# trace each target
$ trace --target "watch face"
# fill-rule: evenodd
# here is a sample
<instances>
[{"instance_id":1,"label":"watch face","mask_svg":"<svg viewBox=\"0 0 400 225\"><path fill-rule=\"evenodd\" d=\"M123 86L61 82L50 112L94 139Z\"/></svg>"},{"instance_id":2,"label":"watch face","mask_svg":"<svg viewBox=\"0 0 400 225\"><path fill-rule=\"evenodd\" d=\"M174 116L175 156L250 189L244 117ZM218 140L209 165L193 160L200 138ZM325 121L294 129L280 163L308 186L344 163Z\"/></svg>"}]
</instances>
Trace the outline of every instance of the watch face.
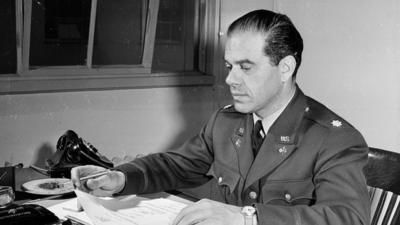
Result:
<instances>
[{"instance_id":1,"label":"watch face","mask_svg":"<svg viewBox=\"0 0 400 225\"><path fill-rule=\"evenodd\" d=\"M257 211L256 210L254 207L250 206L244 206L242 209L242 213L246 215L246 216L250 216L255 215L253 214Z\"/></svg>"}]
</instances>

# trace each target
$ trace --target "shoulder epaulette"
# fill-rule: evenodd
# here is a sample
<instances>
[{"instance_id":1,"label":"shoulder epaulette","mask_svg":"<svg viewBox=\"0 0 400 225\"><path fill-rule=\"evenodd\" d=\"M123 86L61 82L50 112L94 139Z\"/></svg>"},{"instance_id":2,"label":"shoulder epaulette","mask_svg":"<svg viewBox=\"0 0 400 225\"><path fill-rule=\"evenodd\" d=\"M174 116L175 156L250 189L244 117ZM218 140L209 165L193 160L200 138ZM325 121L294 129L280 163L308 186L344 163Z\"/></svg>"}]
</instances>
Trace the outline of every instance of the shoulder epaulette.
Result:
<instances>
[{"instance_id":1,"label":"shoulder epaulette","mask_svg":"<svg viewBox=\"0 0 400 225\"><path fill-rule=\"evenodd\" d=\"M341 128L351 126L350 124L325 106L318 102L309 101L309 106L305 109L306 115L308 118L316 122L321 125L330 129Z\"/></svg>"},{"instance_id":2,"label":"shoulder epaulette","mask_svg":"<svg viewBox=\"0 0 400 225\"><path fill-rule=\"evenodd\" d=\"M235 107L234 109L233 104L228 104L230 105L227 105L221 108L220 111L225 112L236 112Z\"/></svg>"},{"instance_id":3,"label":"shoulder epaulette","mask_svg":"<svg viewBox=\"0 0 400 225\"><path fill-rule=\"evenodd\" d=\"M224 106L223 109L228 109L233 107L233 105L231 104Z\"/></svg>"}]
</instances>

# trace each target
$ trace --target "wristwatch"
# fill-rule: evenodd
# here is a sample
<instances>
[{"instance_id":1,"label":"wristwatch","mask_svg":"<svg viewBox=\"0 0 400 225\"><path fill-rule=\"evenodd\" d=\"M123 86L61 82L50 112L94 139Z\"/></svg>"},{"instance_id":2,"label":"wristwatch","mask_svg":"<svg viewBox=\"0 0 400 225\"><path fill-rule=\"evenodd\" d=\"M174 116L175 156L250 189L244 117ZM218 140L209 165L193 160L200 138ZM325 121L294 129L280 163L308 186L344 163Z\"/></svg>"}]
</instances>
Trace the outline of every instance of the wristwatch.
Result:
<instances>
[{"instance_id":1,"label":"wristwatch","mask_svg":"<svg viewBox=\"0 0 400 225\"><path fill-rule=\"evenodd\" d=\"M256 225L258 224L256 212L256 208L252 206L244 206L243 208L242 206L241 212L244 217L245 223L245 225Z\"/></svg>"}]
</instances>

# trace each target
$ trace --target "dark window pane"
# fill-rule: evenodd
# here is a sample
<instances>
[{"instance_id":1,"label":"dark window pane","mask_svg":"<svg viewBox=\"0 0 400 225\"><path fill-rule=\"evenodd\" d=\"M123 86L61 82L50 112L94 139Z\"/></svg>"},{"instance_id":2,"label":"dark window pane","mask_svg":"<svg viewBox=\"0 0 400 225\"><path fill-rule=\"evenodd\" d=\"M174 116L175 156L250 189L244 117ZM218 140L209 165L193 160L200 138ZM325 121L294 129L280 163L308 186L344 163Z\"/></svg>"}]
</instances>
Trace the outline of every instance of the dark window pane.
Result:
<instances>
[{"instance_id":1,"label":"dark window pane","mask_svg":"<svg viewBox=\"0 0 400 225\"><path fill-rule=\"evenodd\" d=\"M69 65L84 65L87 53L87 47L91 7L91 0L32 0L32 7L31 33L30 48L30 66L46 66Z\"/></svg>"},{"instance_id":2,"label":"dark window pane","mask_svg":"<svg viewBox=\"0 0 400 225\"><path fill-rule=\"evenodd\" d=\"M12 73L16 73L17 58L16 57L16 25L15 4L15 0L0 0L0 26L2 30L2 34L0 36L0 74Z\"/></svg>"},{"instance_id":3,"label":"dark window pane","mask_svg":"<svg viewBox=\"0 0 400 225\"><path fill-rule=\"evenodd\" d=\"M155 47L153 58L153 65L152 67L153 71L187 71L196 69L195 57L197 50L197 46L195 36L195 25L197 18L195 18L195 0L160 0L160 5L157 24Z\"/></svg>"},{"instance_id":4,"label":"dark window pane","mask_svg":"<svg viewBox=\"0 0 400 225\"><path fill-rule=\"evenodd\" d=\"M120 0L116 1L112 0L98 0L95 34L94 40L93 53L93 65L124 65L141 64L145 30L146 15L147 11L146 9L147 1L145 0Z\"/></svg>"}]
</instances>

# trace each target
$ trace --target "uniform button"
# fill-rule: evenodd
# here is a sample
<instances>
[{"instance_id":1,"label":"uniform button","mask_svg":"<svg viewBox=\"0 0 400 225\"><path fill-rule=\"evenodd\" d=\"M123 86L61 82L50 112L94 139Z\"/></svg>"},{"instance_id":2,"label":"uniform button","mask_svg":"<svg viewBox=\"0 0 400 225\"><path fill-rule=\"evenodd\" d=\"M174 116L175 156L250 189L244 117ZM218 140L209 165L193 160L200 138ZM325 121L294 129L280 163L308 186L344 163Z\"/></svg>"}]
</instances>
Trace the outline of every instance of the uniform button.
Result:
<instances>
[{"instance_id":1,"label":"uniform button","mask_svg":"<svg viewBox=\"0 0 400 225\"><path fill-rule=\"evenodd\" d=\"M256 199L257 197L257 193L253 191L252 190L249 194L249 198L252 199Z\"/></svg>"},{"instance_id":2,"label":"uniform button","mask_svg":"<svg viewBox=\"0 0 400 225\"><path fill-rule=\"evenodd\" d=\"M285 199L288 201L290 201L292 197L291 196L290 194L286 193L285 195Z\"/></svg>"},{"instance_id":3,"label":"uniform button","mask_svg":"<svg viewBox=\"0 0 400 225\"><path fill-rule=\"evenodd\" d=\"M221 184L223 180L223 178L221 177L218 178L218 183Z\"/></svg>"}]
</instances>

